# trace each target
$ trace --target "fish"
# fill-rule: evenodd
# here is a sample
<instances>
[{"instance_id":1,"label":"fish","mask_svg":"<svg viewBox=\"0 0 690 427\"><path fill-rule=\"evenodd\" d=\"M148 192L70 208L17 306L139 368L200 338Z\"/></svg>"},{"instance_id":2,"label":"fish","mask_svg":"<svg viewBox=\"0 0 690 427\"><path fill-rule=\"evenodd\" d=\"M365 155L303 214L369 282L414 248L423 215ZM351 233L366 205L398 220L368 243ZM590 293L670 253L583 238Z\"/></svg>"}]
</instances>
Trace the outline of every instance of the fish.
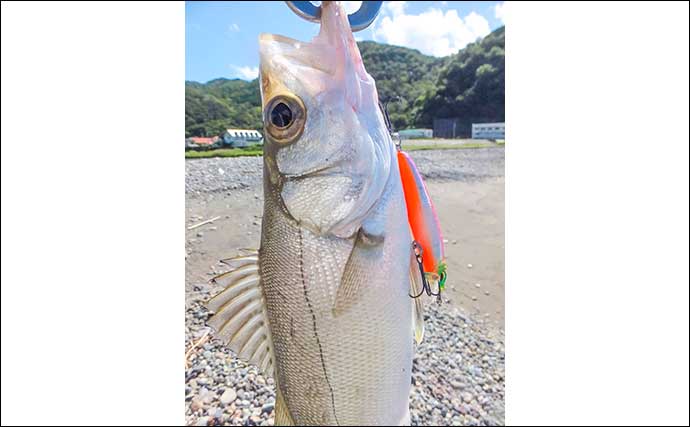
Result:
<instances>
[{"instance_id":1,"label":"fish","mask_svg":"<svg viewBox=\"0 0 690 427\"><path fill-rule=\"evenodd\" d=\"M277 35L259 35L260 83L265 138L263 157L264 206L259 250L223 261L232 268L215 280L225 288L206 304L213 315L207 322L216 336L239 356L276 380L276 425L410 425L409 400L414 349L423 336L423 303L410 295L422 292L422 273L415 254L396 151L380 104L374 79L367 73L341 3L323 1L319 32L309 43Z\"/></svg>"}]
</instances>

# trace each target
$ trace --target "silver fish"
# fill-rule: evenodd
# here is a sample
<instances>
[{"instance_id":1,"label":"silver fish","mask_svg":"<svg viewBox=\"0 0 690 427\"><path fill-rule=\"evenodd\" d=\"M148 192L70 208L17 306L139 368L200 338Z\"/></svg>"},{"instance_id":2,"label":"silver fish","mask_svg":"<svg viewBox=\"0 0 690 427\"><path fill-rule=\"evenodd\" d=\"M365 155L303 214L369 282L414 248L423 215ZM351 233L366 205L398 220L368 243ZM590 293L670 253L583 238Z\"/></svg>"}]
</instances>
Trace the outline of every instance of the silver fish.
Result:
<instances>
[{"instance_id":1,"label":"silver fish","mask_svg":"<svg viewBox=\"0 0 690 427\"><path fill-rule=\"evenodd\" d=\"M411 250L411 236L395 151L379 105L375 82L365 69L342 6L335 2L323 2L320 33L309 43L269 34L260 35L260 76L266 141L264 148L264 206L261 243L258 253L227 261L234 268L221 278L228 286L207 304L215 314L208 322L240 357L257 365L277 382L276 425L408 425L414 335L420 341L422 333L421 305L408 295L420 288L419 270Z\"/></svg>"}]
</instances>

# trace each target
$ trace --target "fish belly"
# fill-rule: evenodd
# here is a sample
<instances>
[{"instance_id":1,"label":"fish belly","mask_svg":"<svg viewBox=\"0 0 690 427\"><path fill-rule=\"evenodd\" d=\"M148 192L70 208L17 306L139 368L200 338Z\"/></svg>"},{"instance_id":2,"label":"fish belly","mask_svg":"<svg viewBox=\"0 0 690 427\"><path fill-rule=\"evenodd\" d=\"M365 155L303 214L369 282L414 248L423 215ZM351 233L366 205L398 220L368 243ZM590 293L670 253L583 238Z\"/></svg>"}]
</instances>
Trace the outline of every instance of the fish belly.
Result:
<instances>
[{"instance_id":1,"label":"fish belly","mask_svg":"<svg viewBox=\"0 0 690 427\"><path fill-rule=\"evenodd\" d=\"M276 382L293 422L298 425L397 425L409 419L409 396L413 351L412 315L409 285L410 234L406 219L403 195L397 179L391 179L372 216L378 217L371 228L383 230L383 240L375 238L372 245L363 249L363 257L356 257L358 249L357 238L347 239L319 235L297 224L284 213L276 195L266 194L260 258L261 284L265 299L276 366ZM345 275L351 291L342 295L337 294ZM349 299L342 309L335 310L338 299Z\"/></svg>"}]
</instances>

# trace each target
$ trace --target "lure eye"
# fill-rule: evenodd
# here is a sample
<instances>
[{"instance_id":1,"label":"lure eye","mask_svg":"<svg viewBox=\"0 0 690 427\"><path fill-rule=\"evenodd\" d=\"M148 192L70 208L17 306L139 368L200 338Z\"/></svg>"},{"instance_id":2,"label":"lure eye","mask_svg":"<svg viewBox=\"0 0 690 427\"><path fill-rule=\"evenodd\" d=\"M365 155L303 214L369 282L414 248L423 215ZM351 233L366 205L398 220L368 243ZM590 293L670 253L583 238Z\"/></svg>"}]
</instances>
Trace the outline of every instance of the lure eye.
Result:
<instances>
[{"instance_id":1,"label":"lure eye","mask_svg":"<svg viewBox=\"0 0 690 427\"><path fill-rule=\"evenodd\" d=\"M299 97L291 94L282 94L275 97L268 102L264 111L264 120L266 131L272 140L280 144L285 144L292 143L300 137L304 129L306 118L306 110L302 101Z\"/></svg>"}]
</instances>

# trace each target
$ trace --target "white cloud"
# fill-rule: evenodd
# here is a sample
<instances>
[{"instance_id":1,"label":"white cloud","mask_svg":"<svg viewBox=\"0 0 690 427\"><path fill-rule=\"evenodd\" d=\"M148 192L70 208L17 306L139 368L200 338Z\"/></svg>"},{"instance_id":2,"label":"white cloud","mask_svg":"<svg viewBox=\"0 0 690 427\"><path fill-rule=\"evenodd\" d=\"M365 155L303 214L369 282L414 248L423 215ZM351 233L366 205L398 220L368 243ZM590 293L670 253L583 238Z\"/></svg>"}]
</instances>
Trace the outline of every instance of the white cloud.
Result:
<instances>
[{"instance_id":1,"label":"white cloud","mask_svg":"<svg viewBox=\"0 0 690 427\"><path fill-rule=\"evenodd\" d=\"M373 30L374 39L386 43L418 49L423 53L438 56L445 56L455 53L470 43L490 33L489 22L479 14L472 12L463 19L458 14L457 10L450 10L444 11L434 8L428 10L418 15L409 15L405 13L405 2L387 2L386 7L382 10L384 14Z\"/></svg>"},{"instance_id":2,"label":"white cloud","mask_svg":"<svg viewBox=\"0 0 690 427\"><path fill-rule=\"evenodd\" d=\"M258 77L259 71L258 67L240 66L231 65L230 67L235 71L234 76L239 77L246 80L252 80Z\"/></svg>"},{"instance_id":3,"label":"white cloud","mask_svg":"<svg viewBox=\"0 0 690 427\"><path fill-rule=\"evenodd\" d=\"M495 17L503 23L505 24L504 13L504 9L505 3L502 2L495 5L494 8Z\"/></svg>"},{"instance_id":4,"label":"white cloud","mask_svg":"<svg viewBox=\"0 0 690 427\"><path fill-rule=\"evenodd\" d=\"M233 38L235 37L235 33L239 33L240 29L239 25L235 23L232 23L228 25L226 29L225 36L229 38Z\"/></svg>"},{"instance_id":5,"label":"white cloud","mask_svg":"<svg viewBox=\"0 0 690 427\"><path fill-rule=\"evenodd\" d=\"M395 17L404 14L406 6L407 1L385 1L381 11L382 15L388 13Z\"/></svg>"},{"instance_id":6,"label":"white cloud","mask_svg":"<svg viewBox=\"0 0 690 427\"><path fill-rule=\"evenodd\" d=\"M474 12L470 12L465 18L464 21L467 27L471 33L482 37L490 33L490 28L487 20L482 16Z\"/></svg>"}]
</instances>

